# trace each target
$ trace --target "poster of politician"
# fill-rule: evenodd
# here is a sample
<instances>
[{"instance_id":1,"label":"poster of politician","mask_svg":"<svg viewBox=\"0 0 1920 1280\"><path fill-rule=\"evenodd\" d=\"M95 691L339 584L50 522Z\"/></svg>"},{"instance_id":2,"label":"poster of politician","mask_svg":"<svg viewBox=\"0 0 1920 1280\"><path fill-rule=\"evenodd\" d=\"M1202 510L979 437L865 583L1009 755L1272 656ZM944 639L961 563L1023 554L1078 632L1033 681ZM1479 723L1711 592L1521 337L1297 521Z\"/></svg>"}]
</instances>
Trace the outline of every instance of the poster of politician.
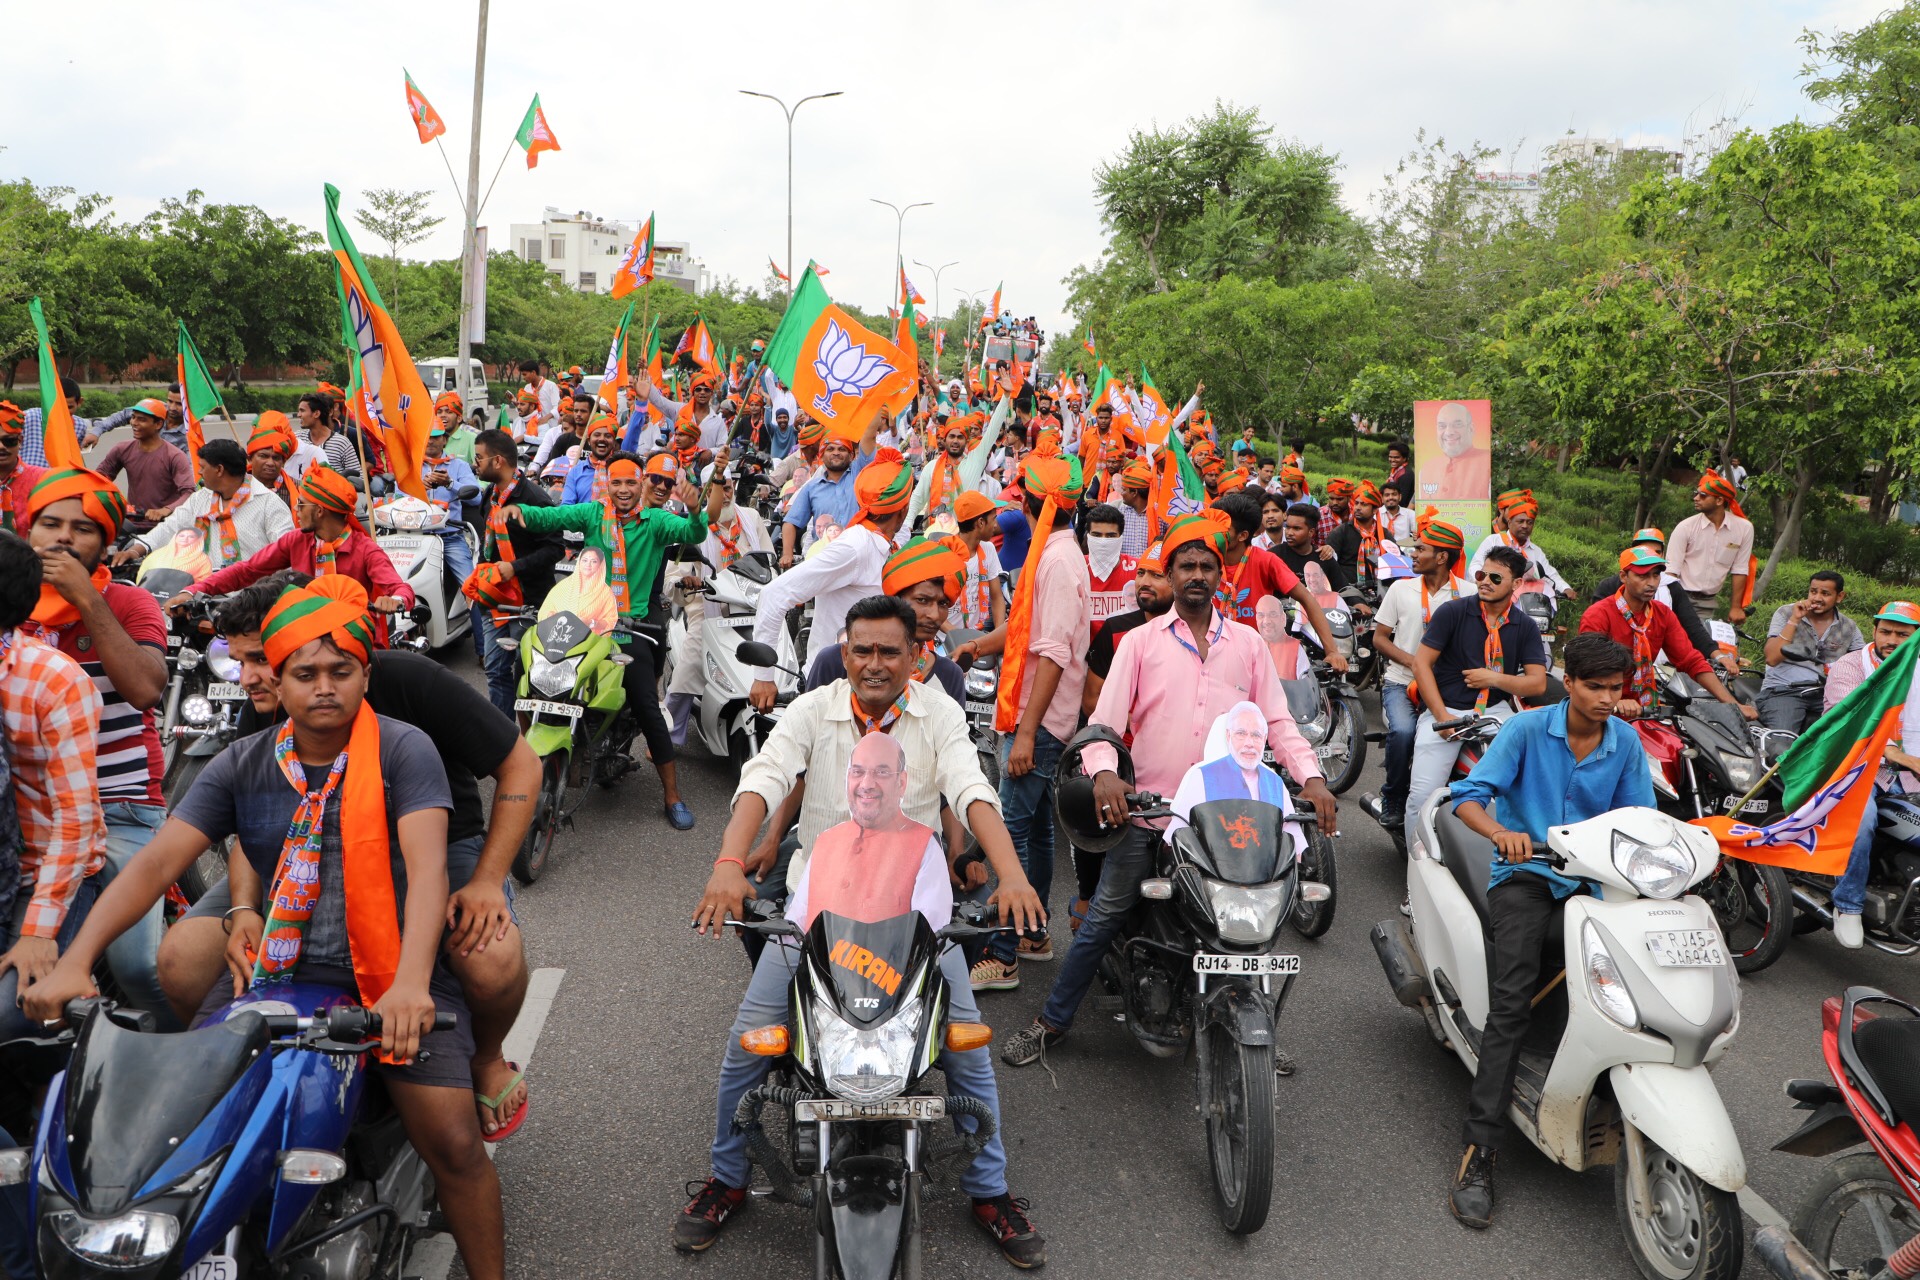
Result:
<instances>
[{"instance_id":1,"label":"poster of politician","mask_svg":"<svg viewBox=\"0 0 1920 1280\"><path fill-rule=\"evenodd\" d=\"M1417 401L1413 406L1416 483L1416 493L1407 505L1423 514L1429 505L1437 509L1438 518L1460 526L1470 548L1491 531L1491 402L1484 400Z\"/></svg>"}]
</instances>

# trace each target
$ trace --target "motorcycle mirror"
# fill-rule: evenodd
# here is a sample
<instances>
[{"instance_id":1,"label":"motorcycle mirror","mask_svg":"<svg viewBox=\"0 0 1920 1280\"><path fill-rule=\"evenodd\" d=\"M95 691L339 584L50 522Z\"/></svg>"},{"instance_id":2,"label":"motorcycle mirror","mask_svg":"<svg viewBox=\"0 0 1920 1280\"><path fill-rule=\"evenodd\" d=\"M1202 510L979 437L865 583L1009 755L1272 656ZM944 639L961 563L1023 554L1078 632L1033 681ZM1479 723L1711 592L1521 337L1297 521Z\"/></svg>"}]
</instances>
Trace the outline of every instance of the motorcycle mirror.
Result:
<instances>
[{"instance_id":1,"label":"motorcycle mirror","mask_svg":"<svg viewBox=\"0 0 1920 1280\"><path fill-rule=\"evenodd\" d=\"M456 492L456 497L462 504L476 500L480 493L480 487L473 485L463 485Z\"/></svg>"},{"instance_id":2,"label":"motorcycle mirror","mask_svg":"<svg viewBox=\"0 0 1920 1280\"><path fill-rule=\"evenodd\" d=\"M757 641L743 641L736 650L736 657L742 663L757 667L774 667L778 665L778 655L772 646Z\"/></svg>"}]
</instances>

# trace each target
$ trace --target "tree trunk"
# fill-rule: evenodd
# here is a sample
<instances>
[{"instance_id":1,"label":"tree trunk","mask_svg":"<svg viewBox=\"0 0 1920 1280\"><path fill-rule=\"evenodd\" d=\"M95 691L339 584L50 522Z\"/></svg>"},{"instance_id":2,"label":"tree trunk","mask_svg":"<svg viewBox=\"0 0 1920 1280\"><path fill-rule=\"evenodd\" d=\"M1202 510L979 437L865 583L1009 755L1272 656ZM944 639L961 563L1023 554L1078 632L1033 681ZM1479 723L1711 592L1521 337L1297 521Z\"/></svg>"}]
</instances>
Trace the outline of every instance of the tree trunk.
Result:
<instances>
[{"instance_id":1,"label":"tree trunk","mask_svg":"<svg viewBox=\"0 0 1920 1280\"><path fill-rule=\"evenodd\" d=\"M1569 438L1562 441L1557 454L1555 469L1555 474L1563 474L1567 472L1573 448L1573 440Z\"/></svg>"},{"instance_id":2,"label":"tree trunk","mask_svg":"<svg viewBox=\"0 0 1920 1280\"><path fill-rule=\"evenodd\" d=\"M1795 488L1783 519L1777 527L1778 531L1771 552L1753 587L1753 597L1756 602L1763 598L1780 563L1785 558L1797 555L1799 551L1806 502L1815 478L1815 471L1810 461L1803 458L1796 466Z\"/></svg>"},{"instance_id":3,"label":"tree trunk","mask_svg":"<svg viewBox=\"0 0 1920 1280\"><path fill-rule=\"evenodd\" d=\"M1868 493L1869 501L1868 511L1872 517L1883 522L1886 520L1894 466L1890 459L1882 459Z\"/></svg>"},{"instance_id":4,"label":"tree trunk","mask_svg":"<svg viewBox=\"0 0 1920 1280\"><path fill-rule=\"evenodd\" d=\"M1661 482L1678 435L1669 431L1650 462L1644 456L1639 464L1637 497L1633 525L1636 529L1647 525L1657 501Z\"/></svg>"}]
</instances>

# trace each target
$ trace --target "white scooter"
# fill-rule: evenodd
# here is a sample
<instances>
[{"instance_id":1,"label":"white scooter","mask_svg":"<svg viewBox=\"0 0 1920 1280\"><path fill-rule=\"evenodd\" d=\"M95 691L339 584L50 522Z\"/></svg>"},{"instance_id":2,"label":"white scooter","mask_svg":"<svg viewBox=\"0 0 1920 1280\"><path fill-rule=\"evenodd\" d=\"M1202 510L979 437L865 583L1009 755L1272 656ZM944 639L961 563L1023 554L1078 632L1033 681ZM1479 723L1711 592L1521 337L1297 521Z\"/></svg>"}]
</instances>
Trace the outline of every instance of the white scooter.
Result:
<instances>
[{"instance_id":1,"label":"white scooter","mask_svg":"<svg viewBox=\"0 0 1920 1280\"><path fill-rule=\"evenodd\" d=\"M755 665L740 658L739 645L752 641L761 591L774 577L772 554L748 551L703 584L704 608L701 632L702 692L689 727L713 757L729 759L737 770L755 756L783 706L799 693L798 659L787 627L780 627L773 650L778 705L768 714L758 713L747 700ZM661 688L669 687L689 629L684 611L675 611L667 627L667 650Z\"/></svg>"},{"instance_id":2,"label":"white scooter","mask_svg":"<svg viewBox=\"0 0 1920 1280\"><path fill-rule=\"evenodd\" d=\"M477 562L478 546L470 526L461 523L448 533L448 509L439 504L404 495L371 508L377 543L412 590L418 603L411 614L394 617L390 645L422 651L437 650L470 632L470 612L458 581L447 571L443 538L457 535L467 542ZM457 496L464 502L478 499L478 486L466 486Z\"/></svg>"},{"instance_id":3,"label":"white scooter","mask_svg":"<svg viewBox=\"0 0 1920 1280\"><path fill-rule=\"evenodd\" d=\"M1730 1280L1742 1269L1743 1233L1736 1195L1746 1178L1740 1143L1708 1069L1729 1045L1739 1021L1739 982L1711 907L1687 890L1712 875L1720 857L1711 834L1648 808L1626 808L1550 831L1547 845L1535 848L1556 870L1594 885L1598 895L1569 897L1548 935L1532 1031L1520 1053L1509 1117L1511 1124L1549 1158L1574 1172L1613 1164L1616 1209L1632 1258L1648 1280ZM1473 1072L1489 1007L1489 881L1496 846L1463 824L1444 788L1424 808L1409 842L1410 919L1377 923L1371 938L1398 1000L1425 1016L1430 1032Z\"/></svg>"}]
</instances>

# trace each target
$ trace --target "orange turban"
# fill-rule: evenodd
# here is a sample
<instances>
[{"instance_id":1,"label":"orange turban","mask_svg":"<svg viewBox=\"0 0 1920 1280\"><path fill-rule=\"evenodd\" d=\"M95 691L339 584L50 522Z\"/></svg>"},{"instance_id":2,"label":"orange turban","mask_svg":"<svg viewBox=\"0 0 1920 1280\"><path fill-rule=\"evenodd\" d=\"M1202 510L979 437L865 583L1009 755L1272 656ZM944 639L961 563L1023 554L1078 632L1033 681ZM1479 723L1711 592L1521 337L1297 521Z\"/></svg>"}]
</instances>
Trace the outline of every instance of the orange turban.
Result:
<instances>
[{"instance_id":1,"label":"orange turban","mask_svg":"<svg viewBox=\"0 0 1920 1280\"><path fill-rule=\"evenodd\" d=\"M882 517L904 510L910 502L913 488L913 474L902 453L890 447L883 447L876 452L873 458L859 473L855 481L855 492L859 503L861 519L869 523L873 517Z\"/></svg>"},{"instance_id":2,"label":"orange turban","mask_svg":"<svg viewBox=\"0 0 1920 1280\"><path fill-rule=\"evenodd\" d=\"M276 671L301 647L323 637L364 665L369 663L374 643L366 590L359 582L341 575L316 576L305 588L287 587L266 615L262 629L262 645L269 663Z\"/></svg>"},{"instance_id":3,"label":"orange turban","mask_svg":"<svg viewBox=\"0 0 1920 1280\"><path fill-rule=\"evenodd\" d=\"M349 527L365 532L356 515L358 493L345 477L324 464L316 463L306 469L297 485L299 495L323 510L344 516Z\"/></svg>"},{"instance_id":4,"label":"orange turban","mask_svg":"<svg viewBox=\"0 0 1920 1280\"><path fill-rule=\"evenodd\" d=\"M463 403L457 391L447 391L436 397L432 405L436 411L443 408L452 408L458 413L463 411L464 407Z\"/></svg>"},{"instance_id":5,"label":"orange turban","mask_svg":"<svg viewBox=\"0 0 1920 1280\"><path fill-rule=\"evenodd\" d=\"M128 513L126 501L116 484L96 472L80 469L62 469L47 472L31 489L27 499L25 516L28 526L33 523L40 511L56 502L70 498L78 498L87 517L102 526L108 543L116 539Z\"/></svg>"},{"instance_id":6,"label":"orange turban","mask_svg":"<svg viewBox=\"0 0 1920 1280\"><path fill-rule=\"evenodd\" d=\"M1227 537L1231 527L1230 517L1226 513L1214 508L1208 508L1200 512L1181 516L1169 525L1159 544L1162 564L1170 566L1179 548L1190 543L1199 542L1206 546L1224 561Z\"/></svg>"},{"instance_id":7,"label":"orange turban","mask_svg":"<svg viewBox=\"0 0 1920 1280\"><path fill-rule=\"evenodd\" d=\"M966 563L946 541L915 538L892 554L883 568L882 591L888 595L899 595L920 582L931 580L939 582L949 603L958 600L966 578Z\"/></svg>"},{"instance_id":8,"label":"orange turban","mask_svg":"<svg viewBox=\"0 0 1920 1280\"><path fill-rule=\"evenodd\" d=\"M1352 481L1342 477L1336 477L1328 480L1325 486L1325 493L1327 498L1336 500L1343 499L1349 499L1354 495L1356 487Z\"/></svg>"},{"instance_id":9,"label":"orange turban","mask_svg":"<svg viewBox=\"0 0 1920 1280\"><path fill-rule=\"evenodd\" d=\"M1121 473L1121 479L1124 486L1138 488L1150 488L1153 480L1152 466L1144 459L1137 458L1128 463Z\"/></svg>"},{"instance_id":10,"label":"orange turban","mask_svg":"<svg viewBox=\"0 0 1920 1280\"><path fill-rule=\"evenodd\" d=\"M1242 467L1226 473L1220 477L1216 487L1218 493L1223 495L1244 488L1250 478L1246 469Z\"/></svg>"},{"instance_id":11,"label":"orange turban","mask_svg":"<svg viewBox=\"0 0 1920 1280\"><path fill-rule=\"evenodd\" d=\"M1381 495L1378 489L1371 480L1361 480L1355 488L1354 497L1356 501L1377 507L1381 504Z\"/></svg>"},{"instance_id":12,"label":"orange turban","mask_svg":"<svg viewBox=\"0 0 1920 1280\"><path fill-rule=\"evenodd\" d=\"M801 446L814 446L823 443L826 438L827 430L824 423L810 420L801 427L798 436L798 441Z\"/></svg>"},{"instance_id":13,"label":"orange turban","mask_svg":"<svg viewBox=\"0 0 1920 1280\"><path fill-rule=\"evenodd\" d=\"M248 455L268 448L278 452L283 459L291 456L297 447L297 441L292 432L290 422L284 413L276 410L267 410L259 414L253 431L247 442L246 451Z\"/></svg>"},{"instance_id":14,"label":"orange turban","mask_svg":"<svg viewBox=\"0 0 1920 1280\"><path fill-rule=\"evenodd\" d=\"M1702 475L1696 486L1698 490L1717 496L1731 508L1738 508L1738 491L1732 483L1712 469L1708 469Z\"/></svg>"},{"instance_id":15,"label":"orange turban","mask_svg":"<svg viewBox=\"0 0 1920 1280\"><path fill-rule=\"evenodd\" d=\"M0 401L0 438L17 438L24 433L24 413L18 406L9 401Z\"/></svg>"}]
</instances>

